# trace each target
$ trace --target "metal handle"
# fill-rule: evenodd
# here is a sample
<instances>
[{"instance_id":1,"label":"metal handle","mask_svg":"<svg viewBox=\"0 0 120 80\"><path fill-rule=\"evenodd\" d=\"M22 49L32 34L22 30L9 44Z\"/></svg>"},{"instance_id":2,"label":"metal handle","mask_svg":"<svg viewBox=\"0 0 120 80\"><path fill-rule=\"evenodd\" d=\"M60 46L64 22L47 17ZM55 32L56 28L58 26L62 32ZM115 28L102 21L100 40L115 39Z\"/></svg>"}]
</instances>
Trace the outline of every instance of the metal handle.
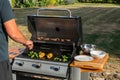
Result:
<instances>
[{"instance_id":1,"label":"metal handle","mask_svg":"<svg viewBox=\"0 0 120 80\"><path fill-rule=\"evenodd\" d=\"M54 66L50 66L50 70L51 69L55 71L59 71L60 69L60 67Z\"/></svg>"},{"instance_id":2,"label":"metal handle","mask_svg":"<svg viewBox=\"0 0 120 80\"><path fill-rule=\"evenodd\" d=\"M39 68L41 67L41 64L32 64L32 67Z\"/></svg>"},{"instance_id":3,"label":"metal handle","mask_svg":"<svg viewBox=\"0 0 120 80\"><path fill-rule=\"evenodd\" d=\"M10 59L10 64L13 65L15 59L13 58L14 59Z\"/></svg>"},{"instance_id":4,"label":"metal handle","mask_svg":"<svg viewBox=\"0 0 120 80\"><path fill-rule=\"evenodd\" d=\"M17 62L14 64L17 64L19 66L23 66L24 62Z\"/></svg>"},{"instance_id":5,"label":"metal handle","mask_svg":"<svg viewBox=\"0 0 120 80\"><path fill-rule=\"evenodd\" d=\"M39 12L42 11L64 11L68 12L70 18L71 16L72 18L72 14L71 11L68 9L64 9L52 8L39 8L37 11L37 16L39 16Z\"/></svg>"}]
</instances>

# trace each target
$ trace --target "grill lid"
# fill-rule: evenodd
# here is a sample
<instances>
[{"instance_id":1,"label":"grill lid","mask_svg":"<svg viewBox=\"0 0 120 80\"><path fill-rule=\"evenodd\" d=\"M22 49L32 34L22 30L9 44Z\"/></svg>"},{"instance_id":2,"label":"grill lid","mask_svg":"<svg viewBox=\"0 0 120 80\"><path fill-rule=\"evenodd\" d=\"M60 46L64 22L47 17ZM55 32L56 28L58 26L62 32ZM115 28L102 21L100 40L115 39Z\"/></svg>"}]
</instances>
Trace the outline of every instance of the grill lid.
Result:
<instances>
[{"instance_id":1,"label":"grill lid","mask_svg":"<svg viewBox=\"0 0 120 80\"><path fill-rule=\"evenodd\" d=\"M61 16L47 16L43 15L45 16L41 15L43 16L37 15L29 15L28 18L28 28L32 35L32 38L31 39L35 41L54 42L60 42L65 43L63 42L67 43L65 42L71 43L80 41L81 43L82 39L82 30L81 17L75 17L63 16L65 17Z\"/></svg>"}]
</instances>

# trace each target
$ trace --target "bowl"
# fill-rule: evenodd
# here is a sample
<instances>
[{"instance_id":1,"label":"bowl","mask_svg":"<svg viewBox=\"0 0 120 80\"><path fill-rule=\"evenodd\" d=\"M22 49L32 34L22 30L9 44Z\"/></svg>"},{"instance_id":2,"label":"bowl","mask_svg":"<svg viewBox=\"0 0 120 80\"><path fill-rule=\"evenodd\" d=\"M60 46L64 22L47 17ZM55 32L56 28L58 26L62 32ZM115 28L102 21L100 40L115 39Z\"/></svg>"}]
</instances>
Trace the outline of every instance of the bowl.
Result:
<instances>
[{"instance_id":1,"label":"bowl","mask_svg":"<svg viewBox=\"0 0 120 80\"><path fill-rule=\"evenodd\" d=\"M92 44L84 44L80 46L82 47L81 48L84 53L85 54L90 55L90 51L95 49L96 47L96 45Z\"/></svg>"},{"instance_id":2,"label":"bowl","mask_svg":"<svg viewBox=\"0 0 120 80\"><path fill-rule=\"evenodd\" d=\"M106 54L106 52L99 50L92 50L91 52L90 50L90 54L92 57L99 58L103 58Z\"/></svg>"}]
</instances>

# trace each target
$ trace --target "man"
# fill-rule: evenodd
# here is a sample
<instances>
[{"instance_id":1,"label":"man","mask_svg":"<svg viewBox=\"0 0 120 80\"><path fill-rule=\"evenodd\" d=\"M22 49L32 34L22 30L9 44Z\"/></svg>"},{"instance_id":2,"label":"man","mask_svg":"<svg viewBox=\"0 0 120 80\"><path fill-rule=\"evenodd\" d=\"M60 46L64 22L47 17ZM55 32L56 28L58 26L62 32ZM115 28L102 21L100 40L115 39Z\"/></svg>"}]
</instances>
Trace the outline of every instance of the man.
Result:
<instances>
[{"instance_id":1,"label":"man","mask_svg":"<svg viewBox=\"0 0 120 80\"><path fill-rule=\"evenodd\" d=\"M28 40L22 35L20 31L19 31L14 18L14 14L13 13L10 5L9 0L0 0L0 80L12 80L12 75L10 66L9 62L8 49L8 39L7 35L12 39L15 41L24 45L30 49L34 48L33 47L33 42L29 40ZM14 57L16 56L12 56L10 57Z\"/></svg>"}]
</instances>

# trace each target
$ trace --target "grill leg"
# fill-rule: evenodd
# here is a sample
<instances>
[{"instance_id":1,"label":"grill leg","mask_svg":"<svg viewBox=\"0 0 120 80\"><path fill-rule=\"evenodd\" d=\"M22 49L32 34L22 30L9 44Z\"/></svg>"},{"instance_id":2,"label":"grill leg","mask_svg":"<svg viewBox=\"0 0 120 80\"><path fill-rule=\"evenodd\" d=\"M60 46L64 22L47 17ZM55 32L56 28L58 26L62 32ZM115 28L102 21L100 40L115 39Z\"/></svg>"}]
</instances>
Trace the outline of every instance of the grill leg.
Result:
<instances>
[{"instance_id":1,"label":"grill leg","mask_svg":"<svg viewBox=\"0 0 120 80\"><path fill-rule=\"evenodd\" d=\"M16 80L16 74L13 73L12 76L13 74L13 80Z\"/></svg>"}]
</instances>

